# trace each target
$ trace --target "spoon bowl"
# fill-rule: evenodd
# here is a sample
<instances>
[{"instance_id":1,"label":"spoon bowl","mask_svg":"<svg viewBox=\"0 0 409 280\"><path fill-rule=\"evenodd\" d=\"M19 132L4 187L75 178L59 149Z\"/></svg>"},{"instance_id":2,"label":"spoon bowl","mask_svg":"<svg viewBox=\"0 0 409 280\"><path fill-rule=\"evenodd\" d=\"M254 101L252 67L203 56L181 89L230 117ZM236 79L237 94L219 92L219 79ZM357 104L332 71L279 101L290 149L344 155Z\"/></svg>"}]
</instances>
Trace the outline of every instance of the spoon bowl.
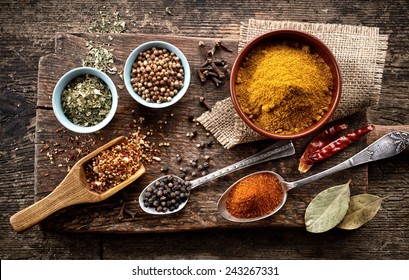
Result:
<instances>
[{"instance_id":1,"label":"spoon bowl","mask_svg":"<svg viewBox=\"0 0 409 280\"><path fill-rule=\"evenodd\" d=\"M32 205L16 213L10 218L10 222L13 228L16 232L20 232L31 227L57 211L69 206L84 203L96 203L104 200L121 190L145 173L145 169L142 164L138 171L126 180L102 193L98 193L90 190L85 173L84 167L87 162L103 151L128 140L122 136L116 138L95 150L79 160L71 169L63 180L50 194Z\"/></svg>"},{"instance_id":2,"label":"spoon bowl","mask_svg":"<svg viewBox=\"0 0 409 280\"><path fill-rule=\"evenodd\" d=\"M277 212L282 208L285 203L287 199L287 184L281 176L275 172L271 171L259 171L250 174L240 179L231 185L222 195L219 200L217 205L219 213L226 219L235 222L253 222L267 218ZM278 178L281 187L283 191L283 196L280 203L272 212L265 215L259 217L247 218L239 218L232 215L227 209L226 202L231 191L239 182L247 178L256 174L262 174L267 173L272 174Z\"/></svg>"},{"instance_id":3,"label":"spoon bowl","mask_svg":"<svg viewBox=\"0 0 409 280\"><path fill-rule=\"evenodd\" d=\"M242 223L258 221L269 217L279 211L284 205L287 199L287 192L295 187L302 186L342 170L366 163L391 157L398 154L406 149L409 145L409 133L402 131L394 131L385 135L355 155L335 166L322 172L313 175L294 182L287 182L278 174L272 171L261 171L250 174L242 178L229 187L222 195L218 202L218 212L226 219L234 222L238 222ZM259 173L270 173L276 176L279 180L284 194L281 203L270 213L263 216L252 218L241 218L235 217L226 209L226 203L228 196L232 189L237 183L246 178Z\"/></svg>"},{"instance_id":4,"label":"spoon bowl","mask_svg":"<svg viewBox=\"0 0 409 280\"><path fill-rule=\"evenodd\" d=\"M163 215L172 214L177 212L183 209L187 203L189 199L189 198L179 204L179 207L172 211L162 212L156 211L156 209L155 208L147 207L144 205L144 199L146 191L149 187L154 187L155 183L164 179L168 177L168 175L164 175L164 176L158 178L150 183L149 184L141 193L139 197L139 204L144 212L155 215ZM175 175L171 175L175 178L181 181L185 181L183 179Z\"/></svg>"}]
</instances>

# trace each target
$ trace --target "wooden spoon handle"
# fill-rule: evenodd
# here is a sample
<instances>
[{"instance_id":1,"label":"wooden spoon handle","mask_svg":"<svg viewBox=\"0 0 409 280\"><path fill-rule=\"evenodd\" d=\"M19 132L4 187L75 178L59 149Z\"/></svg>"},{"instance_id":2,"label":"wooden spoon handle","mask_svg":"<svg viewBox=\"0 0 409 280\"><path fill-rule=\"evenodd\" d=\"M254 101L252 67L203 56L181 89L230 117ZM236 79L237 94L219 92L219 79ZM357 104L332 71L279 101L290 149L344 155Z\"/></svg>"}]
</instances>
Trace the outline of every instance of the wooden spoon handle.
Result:
<instances>
[{"instance_id":1,"label":"wooden spoon handle","mask_svg":"<svg viewBox=\"0 0 409 280\"><path fill-rule=\"evenodd\" d=\"M375 125L375 129L371 132L368 135L368 144L370 144L374 142L381 137L386 134L392 131L404 131L409 133L409 125L388 126L385 125ZM404 151L405 153L409 152L409 147L405 150Z\"/></svg>"},{"instance_id":2,"label":"wooden spoon handle","mask_svg":"<svg viewBox=\"0 0 409 280\"><path fill-rule=\"evenodd\" d=\"M71 172L51 193L39 201L28 207L18 212L10 217L10 222L13 228L16 232L20 232L31 227L57 211L63 208L73 205L88 202L96 202L100 200L98 195L92 193L86 189L79 176L73 176ZM74 166L72 170L76 174L75 170L78 167Z\"/></svg>"}]
</instances>

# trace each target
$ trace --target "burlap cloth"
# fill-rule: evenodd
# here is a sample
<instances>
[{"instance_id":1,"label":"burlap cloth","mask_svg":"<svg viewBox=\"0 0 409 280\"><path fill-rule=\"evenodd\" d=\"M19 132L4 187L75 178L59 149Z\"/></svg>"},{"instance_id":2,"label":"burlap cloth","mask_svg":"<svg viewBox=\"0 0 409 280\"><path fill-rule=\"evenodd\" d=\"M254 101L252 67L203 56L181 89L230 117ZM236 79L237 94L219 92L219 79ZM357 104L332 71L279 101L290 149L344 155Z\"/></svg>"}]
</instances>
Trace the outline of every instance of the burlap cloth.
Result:
<instances>
[{"instance_id":1,"label":"burlap cloth","mask_svg":"<svg viewBox=\"0 0 409 280\"><path fill-rule=\"evenodd\" d=\"M242 23L240 29L239 50L254 37L269 31L279 29L294 29L304 31L314 35L323 41L333 52L339 64L342 77L342 96L334 115L333 120L347 116L362 110L370 106L376 106L379 100L381 89L383 71L387 48L388 36L379 34L379 28L359 26L327 24L319 24L299 22L257 20L251 19L246 23ZM229 97L216 103L212 110L205 113L196 120L213 134L218 141L227 149L239 144L263 139L263 137L248 127L236 113Z\"/></svg>"}]
</instances>

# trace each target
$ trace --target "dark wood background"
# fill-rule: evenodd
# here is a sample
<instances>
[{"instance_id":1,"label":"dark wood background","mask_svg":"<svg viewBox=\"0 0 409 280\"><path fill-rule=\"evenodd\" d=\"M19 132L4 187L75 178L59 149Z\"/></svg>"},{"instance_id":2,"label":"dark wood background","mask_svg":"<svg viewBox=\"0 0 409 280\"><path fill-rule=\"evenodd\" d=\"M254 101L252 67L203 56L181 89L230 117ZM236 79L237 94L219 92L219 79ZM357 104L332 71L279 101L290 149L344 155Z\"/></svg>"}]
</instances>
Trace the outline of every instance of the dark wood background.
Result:
<instances>
[{"instance_id":1,"label":"dark wood background","mask_svg":"<svg viewBox=\"0 0 409 280\"><path fill-rule=\"evenodd\" d=\"M409 259L409 163L407 153L391 159L369 165L369 191L386 199L375 219L359 230L349 232L334 230L324 234L309 234L303 229L243 229L173 233L154 233L131 235L99 234L70 234L40 230L36 227L22 234L13 233L8 218L19 210L32 204L34 200L34 143L37 96L38 65L40 57L54 53L55 32L87 32L87 27L100 18L98 11L111 12L118 11L126 21L130 33L138 33L238 39L240 22L245 21L249 18L347 24L379 27L382 34L389 34L389 40L380 105L376 108L371 108L368 113L370 121L377 124L399 125L408 124L409 114L409 5L408 1L375 1L367 3L344 1L270 1L120 1L116 4L93 0L85 2L79 1L1 1L0 8L0 166L0 243L0 259L244 259ZM167 6L173 15L166 13Z\"/></svg>"}]
</instances>

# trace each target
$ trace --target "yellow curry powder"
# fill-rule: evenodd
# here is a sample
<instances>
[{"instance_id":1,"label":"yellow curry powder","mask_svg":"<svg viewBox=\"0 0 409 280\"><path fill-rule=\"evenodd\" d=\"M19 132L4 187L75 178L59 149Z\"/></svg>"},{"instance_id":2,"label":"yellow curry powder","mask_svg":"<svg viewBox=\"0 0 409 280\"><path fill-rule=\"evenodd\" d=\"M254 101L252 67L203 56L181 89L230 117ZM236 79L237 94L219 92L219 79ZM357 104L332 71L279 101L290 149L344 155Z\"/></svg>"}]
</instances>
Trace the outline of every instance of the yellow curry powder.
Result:
<instances>
[{"instance_id":1,"label":"yellow curry powder","mask_svg":"<svg viewBox=\"0 0 409 280\"><path fill-rule=\"evenodd\" d=\"M265 44L255 49L246 56L238 71L236 82L236 89L239 105L247 116L258 126L272 133L283 134L292 134L303 130L321 119L328 109L331 101L333 85L333 78L330 69L323 59L317 54L312 52L308 46L294 43L283 43L281 44Z\"/></svg>"}]
</instances>

